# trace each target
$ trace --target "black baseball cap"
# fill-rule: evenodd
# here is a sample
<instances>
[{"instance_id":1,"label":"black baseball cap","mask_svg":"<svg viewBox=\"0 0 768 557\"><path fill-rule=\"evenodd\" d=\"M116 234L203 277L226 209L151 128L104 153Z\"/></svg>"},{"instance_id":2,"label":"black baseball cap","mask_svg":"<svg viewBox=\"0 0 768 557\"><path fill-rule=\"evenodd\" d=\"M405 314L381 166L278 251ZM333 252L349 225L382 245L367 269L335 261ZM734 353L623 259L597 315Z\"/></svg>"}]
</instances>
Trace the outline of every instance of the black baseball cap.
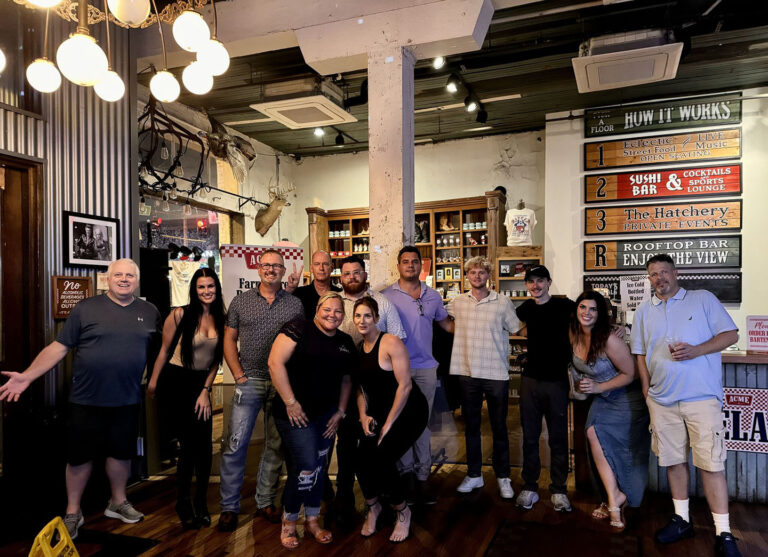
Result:
<instances>
[{"instance_id":1,"label":"black baseball cap","mask_svg":"<svg viewBox=\"0 0 768 557\"><path fill-rule=\"evenodd\" d=\"M538 277L550 280L552 279L548 270L545 266L541 265L537 265L526 270L524 278L525 281L529 281L533 277Z\"/></svg>"}]
</instances>

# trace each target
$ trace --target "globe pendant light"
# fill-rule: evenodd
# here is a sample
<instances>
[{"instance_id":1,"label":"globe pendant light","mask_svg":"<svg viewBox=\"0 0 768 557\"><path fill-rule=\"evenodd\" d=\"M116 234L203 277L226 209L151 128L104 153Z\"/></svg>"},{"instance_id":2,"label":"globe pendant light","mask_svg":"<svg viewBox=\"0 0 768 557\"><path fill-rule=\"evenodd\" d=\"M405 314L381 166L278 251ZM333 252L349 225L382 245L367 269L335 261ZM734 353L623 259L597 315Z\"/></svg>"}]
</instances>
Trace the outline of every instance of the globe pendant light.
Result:
<instances>
[{"instance_id":1,"label":"globe pendant light","mask_svg":"<svg viewBox=\"0 0 768 557\"><path fill-rule=\"evenodd\" d=\"M213 77L207 69L199 62L195 61L185 68L182 74L182 81L187 89L194 94L200 95L208 93L212 89L213 83Z\"/></svg>"},{"instance_id":2,"label":"globe pendant light","mask_svg":"<svg viewBox=\"0 0 768 557\"><path fill-rule=\"evenodd\" d=\"M175 20L172 27L174 38L179 46L185 50L192 52L196 52L201 49L210 38L210 31L206 22L200 14L191 10L185 10Z\"/></svg>"},{"instance_id":3,"label":"globe pendant light","mask_svg":"<svg viewBox=\"0 0 768 557\"><path fill-rule=\"evenodd\" d=\"M150 0L108 0L108 7L117 20L129 26L136 27L145 21L150 12Z\"/></svg>"},{"instance_id":4,"label":"globe pendant light","mask_svg":"<svg viewBox=\"0 0 768 557\"><path fill-rule=\"evenodd\" d=\"M115 102L119 100L124 96L125 90L125 86L123 81L119 75L114 71L110 65L107 72L101 80L94 85L94 91L101 99L110 102ZM108 60L111 60L111 45L109 27L109 20L107 12L107 0L104 0L105 21L107 42L107 54Z\"/></svg>"},{"instance_id":5,"label":"globe pendant light","mask_svg":"<svg viewBox=\"0 0 768 557\"><path fill-rule=\"evenodd\" d=\"M222 75L228 68L230 64L230 59L229 54L225 47L218 39L212 38L197 52L197 61L201 64L214 76Z\"/></svg>"},{"instance_id":6,"label":"globe pendant light","mask_svg":"<svg viewBox=\"0 0 768 557\"><path fill-rule=\"evenodd\" d=\"M57 64L62 74L68 79L77 85L90 86L101 80L108 71L108 61L105 53L98 45L94 38L90 36L88 29L88 5L87 0L78 1L78 30L59 46L56 57Z\"/></svg>"},{"instance_id":7,"label":"globe pendant light","mask_svg":"<svg viewBox=\"0 0 768 557\"><path fill-rule=\"evenodd\" d=\"M152 95L158 100L162 102L172 102L176 100L180 93L180 85L174 76L165 69L156 73L152 78L149 85Z\"/></svg>"},{"instance_id":8,"label":"globe pendant light","mask_svg":"<svg viewBox=\"0 0 768 557\"><path fill-rule=\"evenodd\" d=\"M2 50L0 48L0 74L5 69L7 61L6 57Z\"/></svg>"},{"instance_id":9,"label":"globe pendant light","mask_svg":"<svg viewBox=\"0 0 768 557\"><path fill-rule=\"evenodd\" d=\"M43 57L38 58L29 65L26 70L26 74L27 80L33 88L42 93L50 93L58 89L61 84L61 75L59 71L53 63L44 56L47 54L48 42L48 26L50 11L47 11L45 25L43 49Z\"/></svg>"},{"instance_id":10,"label":"globe pendant light","mask_svg":"<svg viewBox=\"0 0 768 557\"><path fill-rule=\"evenodd\" d=\"M45 9L53 7L59 4L63 0L28 0L28 3L33 5L37 7Z\"/></svg>"}]
</instances>

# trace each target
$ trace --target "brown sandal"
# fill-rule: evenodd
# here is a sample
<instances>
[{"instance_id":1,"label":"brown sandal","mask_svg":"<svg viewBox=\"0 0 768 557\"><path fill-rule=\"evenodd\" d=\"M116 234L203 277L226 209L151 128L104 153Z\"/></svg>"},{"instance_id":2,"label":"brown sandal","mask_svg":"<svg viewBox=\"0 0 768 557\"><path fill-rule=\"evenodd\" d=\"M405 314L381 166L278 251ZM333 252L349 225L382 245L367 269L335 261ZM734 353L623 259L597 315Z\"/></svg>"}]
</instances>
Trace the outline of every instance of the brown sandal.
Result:
<instances>
[{"instance_id":1,"label":"brown sandal","mask_svg":"<svg viewBox=\"0 0 768 557\"><path fill-rule=\"evenodd\" d=\"M300 543L296 527L296 521L289 521L283 518L280 538L281 543L283 547L289 550L296 549Z\"/></svg>"},{"instance_id":2,"label":"brown sandal","mask_svg":"<svg viewBox=\"0 0 768 557\"><path fill-rule=\"evenodd\" d=\"M593 519L598 520L604 520L609 519L610 515L608 511L608 507L606 503L602 502L599 507L598 507L593 510L591 515Z\"/></svg>"},{"instance_id":3,"label":"brown sandal","mask_svg":"<svg viewBox=\"0 0 768 557\"><path fill-rule=\"evenodd\" d=\"M317 517L306 519L305 524L305 530L311 534L318 543L323 544L330 544L333 540L333 536L330 531L322 528L319 525Z\"/></svg>"}]
</instances>

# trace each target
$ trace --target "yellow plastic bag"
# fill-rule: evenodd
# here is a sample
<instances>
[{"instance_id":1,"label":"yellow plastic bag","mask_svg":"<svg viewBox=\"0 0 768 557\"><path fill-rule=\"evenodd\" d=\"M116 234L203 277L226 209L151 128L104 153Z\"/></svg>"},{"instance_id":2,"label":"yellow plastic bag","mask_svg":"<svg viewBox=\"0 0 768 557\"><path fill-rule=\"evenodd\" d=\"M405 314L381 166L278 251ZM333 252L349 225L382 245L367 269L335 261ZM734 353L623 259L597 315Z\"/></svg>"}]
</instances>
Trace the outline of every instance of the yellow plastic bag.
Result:
<instances>
[{"instance_id":1,"label":"yellow plastic bag","mask_svg":"<svg viewBox=\"0 0 768 557\"><path fill-rule=\"evenodd\" d=\"M73 542L70 537L61 517L56 517L44 527L35 539L28 557L80 557ZM58 542L52 547L52 541L56 532L58 532Z\"/></svg>"}]
</instances>

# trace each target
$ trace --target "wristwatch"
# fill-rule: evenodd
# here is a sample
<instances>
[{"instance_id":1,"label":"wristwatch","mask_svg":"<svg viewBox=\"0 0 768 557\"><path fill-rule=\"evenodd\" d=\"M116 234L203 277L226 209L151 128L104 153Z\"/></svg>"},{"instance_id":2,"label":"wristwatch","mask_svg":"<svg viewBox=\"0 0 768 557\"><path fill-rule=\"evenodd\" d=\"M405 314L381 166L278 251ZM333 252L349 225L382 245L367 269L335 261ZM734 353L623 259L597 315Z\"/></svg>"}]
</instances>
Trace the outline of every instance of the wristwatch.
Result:
<instances>
[{"instance_id":1,"label":"wristwatch","mask_svg":"<svg viewBox=\"0 0 768 557\"><path fill-rule=\"evenodd\" d=\"M205 390L209 393L213 392L212 391L212 387L210 386L205 386L204 385L203 390Z\"/></svg>"}]
</instances>

